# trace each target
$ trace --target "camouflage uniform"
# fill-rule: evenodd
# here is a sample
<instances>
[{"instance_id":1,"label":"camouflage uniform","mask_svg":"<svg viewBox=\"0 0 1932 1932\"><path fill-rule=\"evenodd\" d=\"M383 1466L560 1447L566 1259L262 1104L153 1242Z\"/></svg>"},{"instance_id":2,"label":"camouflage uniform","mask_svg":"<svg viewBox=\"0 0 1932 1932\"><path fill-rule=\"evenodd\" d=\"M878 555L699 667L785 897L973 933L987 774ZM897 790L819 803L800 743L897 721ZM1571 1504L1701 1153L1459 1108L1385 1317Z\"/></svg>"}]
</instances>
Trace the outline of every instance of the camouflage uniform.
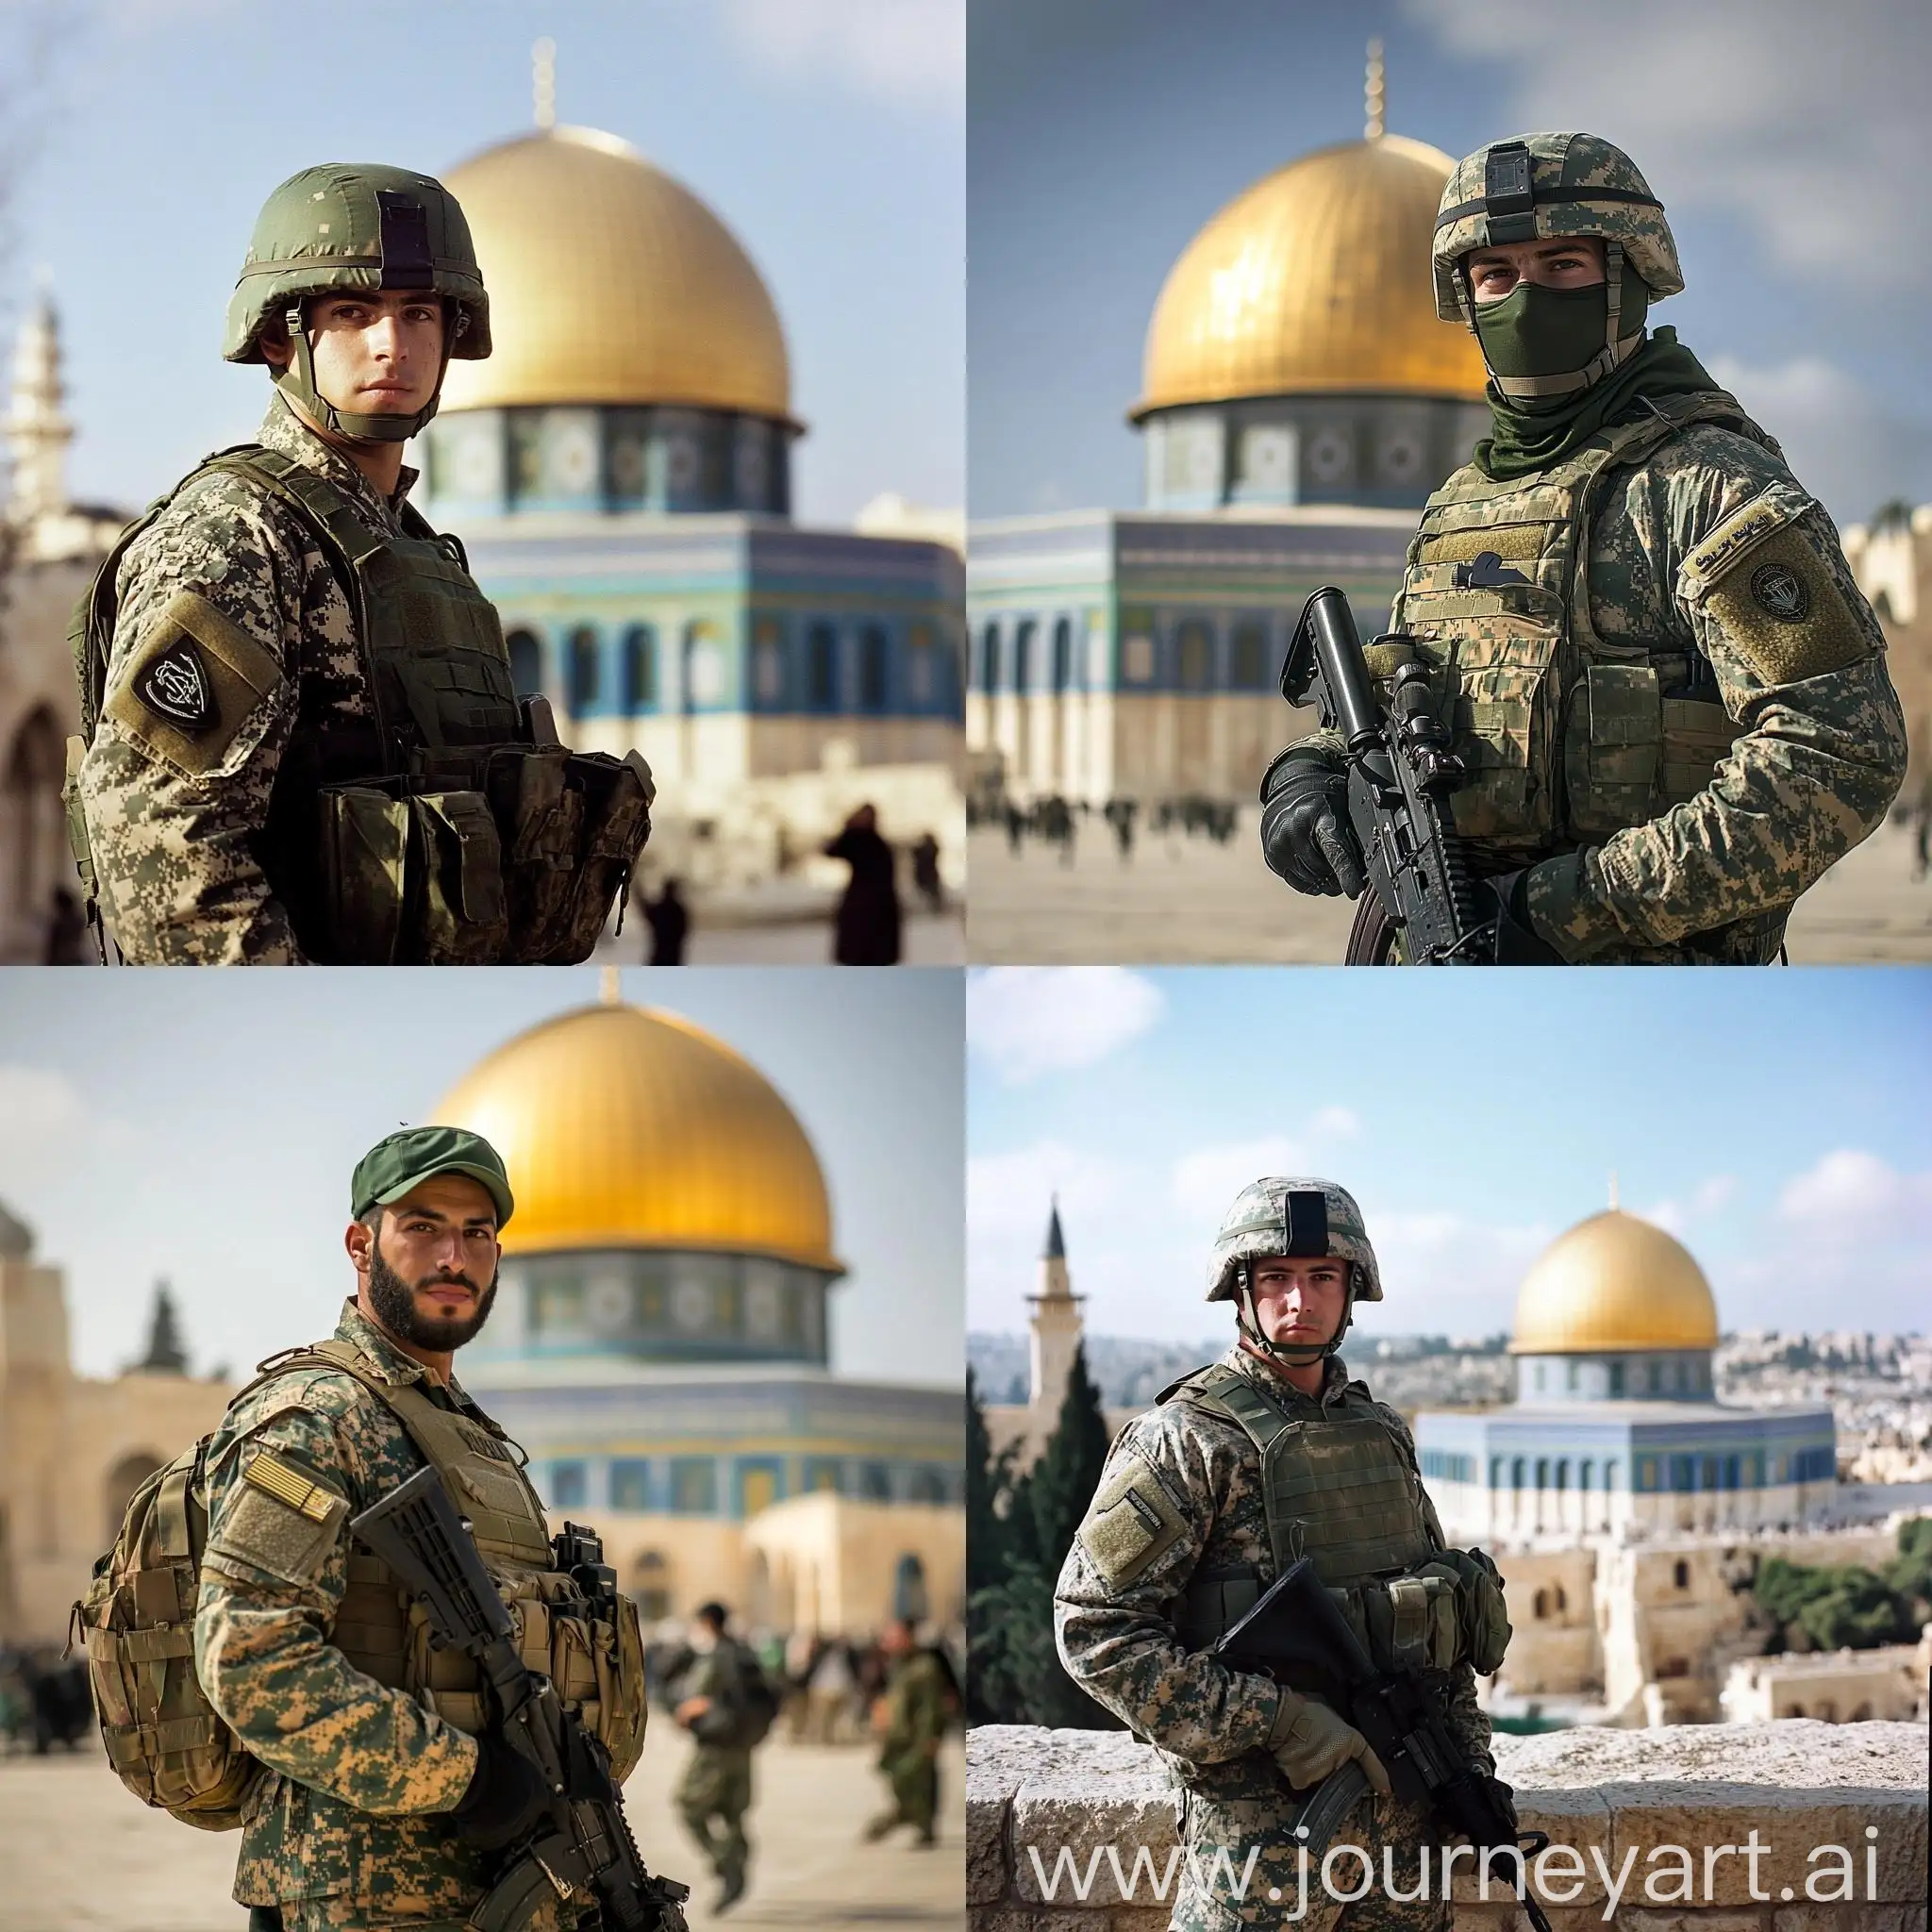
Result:
<instances>
[{"instance_id":1,"label":"camouflage uniform","mask_svg":"<svg viewBox=\"0 0 1932 1932\"><path fill-rule=\"evenodd\" d=\"M874 1831L908 1824L915 1827L923 1842L934 1841L939 1794L936 1749L950 1722L950 1686L943 1666L929 1649L917 1649L895 1660L885 1690L887 1721L878 1765L892 1794L892 1809L874 1822Z\"/></svg>"},{"instance_id":2,"label":"camouflage uniform","mask_svg":"<svg viewBox=\"0 0 1932 1932\"><path fill-rule=\"evenodd\" d=\"M476 1742L410 1695L358 1672L330 1640L348 1580L349 1540L341 1526L425 1464L397 1418L348 1373L302 1367L270 1378L232 1407L208 1445L208 1533L194 1635L196 1670L212 1704L269 1772L249 1791L233 1896L248 1907L281 1906L287 1932L454 1931L485 1891L490 1857L455 1838L444 1816L462 1799L478 1761ZM478 1413L457 1383L439 1384L348 1303L336 1331L385 1383L418 1383L440 1407ZM347 1503L321 1526L242 1478L249 1459L268 1449ZM558 1918L547 1904L536 1924L555 1932Z\"/></svg>"},{"instance_id":3,"label":"camouflage uniform","mask_svg":"<svg viewBox=\"0 0 1932 1932\"><path fill-rule=\"evenodd\" d=\"M1226 1927L1282 1924L1301 1904L1302 1883L1291 1826L1297 1807L1271 1756L1285 1732L1284 1692L1268 1677L1233 1672L1182 1641L1174 1620L1175 1602L1197 1576L1235 1573L1269 1578L1274 1568L1257 1458L1242 1428L1177 1402L1164 1402L1130 1420L1113 1444L1103 1483L1136 1457L1160 1484L1174 1511L1174 1540L1122 1588L1109 1583L1088 1546L1087 1524L1067 1557L1055 1592L1060 1657L1081 1688L1158 1749L1182 1794L1181 1830L1188 1854L1172 1921L1179 1932L1225 1932ZM1446 1932L1451 1917L1446 1903L1392 1905L1382 1890L1385 1846L1392 1853L1397 1888L1415 1889L1415 1848L1442 1839L1417 1807L1369 1797L1358 1806L1336 1839L1368 1848L1374 1863L1375 1886L1360 1903L1340 1907L1322 1895L1318 1861L1310 1860L1306 1932L1392 1926ZM1236 1346L1221 1361L1296 1420L1374 1418L1394 1437L1412 1469L1414 1442L1399 1415L1349 1378L1339 1356L1326 1359L1319 1402ZM1465 1662L1451 1675L1453 1728L1485 1771L1492 1773L1488 1724L1475 1703L1474 1674ZM1440 1522L1417 1476L1413 1496L1431 1544L1445 1548ZM1335 1865L1337 1888L1349 1890L1359 1883L1359 1862L1342 1855ZM1242 1897L1234 1895L1251 1851L1259 1847Z\"/></svg>"},{"instance_id":4,"label":"camouflage uniform","mask_svg":"<svg viewBox=\"0 0 1932 1932\"><path fill-rule=\"evenodd\" d=\"M294 963L302 958L287 909L273 895L258 853L280 761L299 724L305 733L374 728L373 709L351 607L309 525L285 503L230 472L211 472L193 478L128 549L116 578L118 608L108 682L110 692L178 592L199 593L273 659L284 680L262 694L210 768L193 773L141 731L139 709L106 711L80 771L79 791L89 825L105 922L130 963ZM277 394L263 420L257 441L328 479L378 532L401 538L397 510L418 475L405 466L395 499L382 498L357 468L307 427Z\"/></svg>"},{"instance_id":5,"label":"camouflage uniform","mask_svg":"<svg viewBox=\"0 0 1932 1932\"><path fill-rule=\"evenodd\" d=\"M704 1731L727 1736L742 1714L744 1701L739 1648L730 1638L722 1636L712 1650L699 1656L678 1682L676 1702L699 1696L710 1699L713 1707L700 1721L693 1749L675 1794L681 1819L721 1879L729 1882L743 1875L751 1853L743 1821L754 1800L751 1748L705 1740ZM715 1817L723 1827L714 1834L710 1821Z\"/></svg>"}]
</instances>

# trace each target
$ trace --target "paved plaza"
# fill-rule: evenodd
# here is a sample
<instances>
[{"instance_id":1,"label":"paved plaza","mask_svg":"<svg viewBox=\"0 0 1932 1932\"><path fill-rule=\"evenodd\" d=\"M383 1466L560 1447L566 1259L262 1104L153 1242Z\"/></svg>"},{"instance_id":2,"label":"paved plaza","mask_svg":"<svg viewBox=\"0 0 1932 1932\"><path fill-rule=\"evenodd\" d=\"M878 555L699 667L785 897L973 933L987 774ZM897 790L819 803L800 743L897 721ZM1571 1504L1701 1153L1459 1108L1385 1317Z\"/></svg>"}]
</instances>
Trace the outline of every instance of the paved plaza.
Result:
<instances>
[{"instance_id":1,"label":"paved plaza","mask_svg":"<svg viewBox=\"0 0 1932 1932\"><path fill-rule=\"evenodd\" d=\"M1016 858L996 827L975 829L969 841L969 951L974 963L1340 963L1354 912L1350 901L1297 895L1266 870L1259 854L1257 809L1246 810L1227 844L1176 833L1137 840L1131 858L1123 863L1108 829L1096 819L1083 820L1073 864L1063 864L1058 849L1027 838ZM1841 861L1801 900L1789 927L1789 954L1793 964L1932 962L1932 881L1912 879L1913 840L1907 826L1889 824Z\"/></svg>"},{"instance_id":2,"label":"paved plaza","mask_svg":"<svg viewBox=\"0 0 1932 1932\"><path fill-rule=\"evenodd\" d=\"M777 1739L758 1754L758 1799L749 1822L755 1856L750 1890L724 1921L708 1910L716 1888L676 1820L670 1798L689 1745L654 1711L653 1742L626 1788L626 1806L646 1864L693 1886L689 1922L695 1932L722 1924L756 1928L864 1926L867 1932L941 1932L964 1926L963 1755L957 1739L949 1740L941 1758L942 1807L940 1846L917 1850L904 1829L880 1846L859 1843L861 1824L880 1807L883 1791L870 1749L794 1745ZM243 1932L247 1915L229 1899L239 1836L198 1832L138 1803L92 1750L77 1755L0 1757L0 1932Z\"/></svg>"}]
</instances>

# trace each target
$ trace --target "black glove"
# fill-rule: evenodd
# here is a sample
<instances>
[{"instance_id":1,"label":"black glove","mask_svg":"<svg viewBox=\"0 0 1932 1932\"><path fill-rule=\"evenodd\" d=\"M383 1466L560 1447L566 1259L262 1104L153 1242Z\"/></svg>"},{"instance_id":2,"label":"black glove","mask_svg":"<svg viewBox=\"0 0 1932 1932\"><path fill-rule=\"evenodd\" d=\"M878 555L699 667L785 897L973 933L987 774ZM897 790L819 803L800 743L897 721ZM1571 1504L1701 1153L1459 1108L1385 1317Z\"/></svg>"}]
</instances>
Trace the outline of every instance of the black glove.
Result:
<instances>
[{"instance_id":1,"label":"black glove","mask_svg":"<svg viewBox=\"0 0 1932 1932\"><path fill-rule=\"evenodd\" d=\"M1491 1793L1499 1809L1507 1820L1512 1840L1521 1832L1514 1798L1513 1787L1491 1774L1488 1779Z\"/></svg>"},{"instance_id":2,"label":"black glove","mask_svg":"<svg viewBox=\"0 0 1932 1932\"><path fill-rule=\"evenodd\" d=\"M1309 894L1358 896L1367 885L1364 860L1347 814L1347 774L1331 770L1317 759L1289 752L1277 758L1262 780L1261 842L1267 866L1297 891Z\"/></svg>"},{"instance_id":3,"label":"black glove","mask_svg":"<svg viewBox=\"0 0 1932 1932\"><path fill-rule=\"evenodd\" d=\"M1527 903L1527 868L1473 883L1480 919L1494 922L1492 962L1499 965L1561 965L1568 962L1535 932L1529 921Z\"/></svg>"},{"instance_id":4,"label":"black glove","mask_svg":"<svg viewBox=\"0 0 1932 1932\"><path fill-rule=\"evenodd\" d=\"M538 1770L521 1754L497 1736L478 1735L478 1762L471 1782L450 1818L454 1828L466 1842L484 1850L499 1850L525 1833L541 1816L551 1797Z\"/></svg>"}]
</instances>

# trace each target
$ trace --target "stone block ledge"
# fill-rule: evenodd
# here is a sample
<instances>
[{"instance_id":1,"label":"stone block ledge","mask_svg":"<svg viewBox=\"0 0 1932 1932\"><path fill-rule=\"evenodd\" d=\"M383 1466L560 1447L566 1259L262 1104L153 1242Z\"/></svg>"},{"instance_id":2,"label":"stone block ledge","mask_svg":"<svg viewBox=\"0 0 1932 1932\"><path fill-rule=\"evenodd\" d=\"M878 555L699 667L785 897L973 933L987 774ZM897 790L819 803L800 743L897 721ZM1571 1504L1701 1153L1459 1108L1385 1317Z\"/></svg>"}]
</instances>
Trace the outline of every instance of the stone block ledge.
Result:
<instances>
[{"instance_id":1,"label":"stone block ledge","mask_svg":"<svg viewBox=\"0 0 1932 1932\"><path fill-rule=\"evenodd\" d=\"M1583 1728L1494 1740L1500 1774L1515 1787L1521 1824L1551 1837L1538 1891L1556 1932L1614 1924L1629 1932L1924 1932L1927 1924L1927 1726L1919 1724L1782 1721L1636 1731ZM1127 1733L991 1725L969 1732L967 1794L968 1901L973 1932L1161 1932L1170 1913L1152 1892L1176 1845L1176 1793L1158 1755ZM1506 1901L1501 1867L1486 1905L1465 1859L1455 1870L1456 1932L1515 1932L1528 1922ZM1840 1861L1808 1857L1828 1844L1850 1853L1852 1896L1819 1899L1807 1890L1838 1890ZM1690 1854L1691 1895L1679 1899L1684 1863L1671 1847ZM1754 1830L1763 1853L1753 1865L1741 1853ZM1065 1878L1065 1851L1087 1896Z\"/></svg>"}]
</instances>

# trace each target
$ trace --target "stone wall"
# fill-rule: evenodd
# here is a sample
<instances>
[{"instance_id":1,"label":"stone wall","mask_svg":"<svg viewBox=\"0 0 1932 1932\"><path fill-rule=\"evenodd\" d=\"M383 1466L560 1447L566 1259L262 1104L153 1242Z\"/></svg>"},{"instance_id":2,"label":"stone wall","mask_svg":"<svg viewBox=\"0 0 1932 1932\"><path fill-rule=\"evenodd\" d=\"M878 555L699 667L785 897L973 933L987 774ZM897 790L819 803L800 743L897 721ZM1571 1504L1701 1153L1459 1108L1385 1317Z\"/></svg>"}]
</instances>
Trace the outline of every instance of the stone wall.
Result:
<instances>
[{"instance_id":1,"label":"stone wall","mask_svg":"<svg viewBox=\"0 0 1932 1932\"><path fill-rule=\"evenodd\" d=\"M1555 1932L1575 1932L1611 1922L1638 1932L1924 1932L1927 1923L1927 1729L1916 1724L1832 1724L1801 1720L1632 1732L1583 1729L1496 1740L1500 1773L1516 1787L1522 1825L1546 1831L1553 1841L1542 1896ZM968 1734L968 1897L973 1932L1159 1932L1169 1912L1154 1901L1142 1858L1137 1896L1125 1896L1115 1869L1131 1884L1142 1850L1160 1874L1175 1846L1174 1793L1156 1755L1127 1734L985 1725ZM1465 1861L1456 1873L1456 1932L1505 1932L1526 1924L1497 1882L1483 1905ZM1812 1898L1838 1890L1837 1860L1807 1861L1817 1846L1847 1847L1855 1896L1843 1901ZM1746 1844L1754 1828L1762 1846L1755 1899L1747 1859L1706 1853ZM1685 1847L1693 1861L1693 1900L1675 1901L1680 1864L1660 1847ZM1349 1859L1337 1868L1342 1885L1360 1868Z\"/></svg>"}]
</instances>

